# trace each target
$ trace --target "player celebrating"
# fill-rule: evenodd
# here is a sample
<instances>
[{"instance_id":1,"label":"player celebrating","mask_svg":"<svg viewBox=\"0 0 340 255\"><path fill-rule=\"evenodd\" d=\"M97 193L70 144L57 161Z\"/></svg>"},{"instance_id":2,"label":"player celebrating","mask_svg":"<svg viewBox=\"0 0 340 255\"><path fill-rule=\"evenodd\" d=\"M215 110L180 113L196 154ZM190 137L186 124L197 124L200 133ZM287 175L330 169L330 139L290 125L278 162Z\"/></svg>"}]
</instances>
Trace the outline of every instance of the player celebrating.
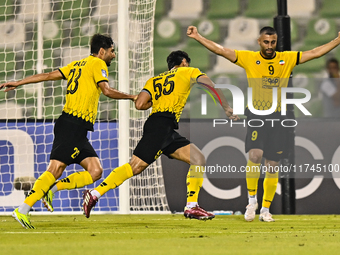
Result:
<instances>
[{"instance_id":1,"label":"player celebrating","mask_svg":"<svg viewBox=\"0 0 340 255\"><path fill-rule=\"evenodd\" d=\"M35 83L52 80L57 80L64 79L68 81L67 85L66 102L62 114L58 119L54 127L54 139L48 168L37 180L23 204L14 210L12 215L24 228L35 229L30 221L29 212L32 206L41 198L50 211L53 211L52 203L53 191L78 188L88 185L101 178L102 172L102 167L97 155L87 138L87 132L92 131L96 119L98 103L101 92L108 97L115 99L129 99L135 101L136 96L131 95L120 92L110 87L108 81L108 67L115 56L114 44L111 37L106 36L99 34L95 34L91 40L91 55L78 61L74 61L66 66L52 72L39 74L31 76L19 81L13 82L8 82L0 85L0 89L5 88L5 92L12 90L19 86L31 83ZM55 183L56 180L60 177L67 166L74 163L79 164L87 171L77 172Z\"/></svg>"},{"instance_id":2,"label":"player celebrating","mask_svg":"<svg viewBox=\"0 0 340 255\"><path fill-rule=\"evenodd\" d=\"M145 123L142 137L135 149L131 161L113 170L109 176L96 188L93 191L85 190L83 207L85 216L89 218L91 209L94 207L100 197L108 191L117 187L132 176L140 173L145 169L162 154L172 158L180 160L190 164L189 171L187 177L187 204L184 213L184 217L199 219L211 219L215 217L212 213L207 212L199 206L197 202L199 192L203 182L203 174L202 167L205 166L205 158L201 151L187 139L176 132L181 114L190 92L191 86L195 83L204 83L205 85L214 86L213 82L203 73L197 68L189 67L190 61L188 54L182 51L174 51L167 57L168 71L149 79L140 93L136 102L136 108L142 110L146 110L152 107L151 114ZM232 110L219 90L219 94L222 98L222 106L227 116L235 120L239 117L232 114Z\"/></svg>"},{"instance_id":3,"label":"player celebrating","mask_svg":"<svg viewBox=\"0 0 340 255\"><path fill-rule=\"evenodd\" d=\"M273 114L266 116L269 119L282 119L280 111L281 88L288 86L288 79L294 67L297 65L322 56L327 53L340 44L340 31L337 38L326 44L311 50L303 52L290 51L286 52L276 52L277 38L277 34L273 27L265 27L260 30L260 34L258 41L260 48L259 52L233 50L222 46L205 38L198 33L197 28L193 26L189 26L187 30L187 35L196 40L208 49L216 54L224 57L233 63L245 69L247 75L249 87L252 87L253 93L253 104L255 109L260 110L267 110L271 108L272 104L272 88L277 87L278 99L279 99L276 110ZM246 173L247 186L249 198L249 202L244 216L246 221L253 221L255 217L255 213L258 206L256 194L260 175L260 165L263 156L265 159L265 165L269 168L273 169L278 165L283 153L283 142L285 138L282 134L283 128L277 125L272 127L270 122L265 122L264 126L260 128L252 127L247 127L246 146L246 152L249 152L249 159L247 165L248 169L254 169ZM274 221L269 211L269 208L274 197L278 181L278 172L270 171L266 173L264 181L264 192L262 206L259 219L266 222L270 222ZM254 119L259 119L264 116L254 115L246 108L247 121ZM273 83L268 81L270 79L278 82Z\"/></svg>"}]
</instances>

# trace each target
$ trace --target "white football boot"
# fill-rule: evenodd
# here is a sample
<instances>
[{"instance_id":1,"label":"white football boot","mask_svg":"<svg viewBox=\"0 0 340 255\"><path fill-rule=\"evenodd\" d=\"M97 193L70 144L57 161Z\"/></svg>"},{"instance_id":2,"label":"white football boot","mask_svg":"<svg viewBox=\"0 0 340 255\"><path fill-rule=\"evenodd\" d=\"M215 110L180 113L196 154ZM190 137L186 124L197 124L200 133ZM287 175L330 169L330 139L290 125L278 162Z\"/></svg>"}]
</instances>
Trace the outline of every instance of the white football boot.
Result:
<instances>
[{"instance_id":1,"label":"white football boot","mask_svg":"<svg viewBox=\"0 0 340 255\"><path fill-rule=\"evenodd\" d=\"M258 207L258 203L254 204L248 204L246 208L246 211L244 215L245 220L250 222L254 220L255 219L256 211Z\"/></svg>"},{"instance_id":2,"label":"white football boot","mask_svg":"<svg viewBox=\"0 0 340 255\"><path fill-rule=\"evenodd\" d=\"M259 220L265 222L274 222L276 221L272 218L272 214L267 211L268 212L260 213Z\"/></svg>"}]
</instances>

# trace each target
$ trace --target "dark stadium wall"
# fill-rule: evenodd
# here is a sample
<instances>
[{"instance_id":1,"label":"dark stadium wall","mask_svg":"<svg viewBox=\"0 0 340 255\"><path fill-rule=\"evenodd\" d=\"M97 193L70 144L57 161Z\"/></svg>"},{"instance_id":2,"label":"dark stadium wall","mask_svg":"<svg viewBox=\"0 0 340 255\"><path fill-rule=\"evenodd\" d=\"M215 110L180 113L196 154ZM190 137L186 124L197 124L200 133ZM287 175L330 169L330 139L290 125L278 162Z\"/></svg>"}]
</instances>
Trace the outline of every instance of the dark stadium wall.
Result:
<instances>
[{"instance_id":1,"label":"dark stadium wall","mask_svg":"<svg viewBox=\"0 0 340 255\"><path fill-rule=\"evenodd\" d=\"M340 214L340 207L336 201L340 201L340 140L339 136L340 122L326 119L298 119L298 124L296 128L296 192L297 196L296 203L296 214ZM246 158L239 146L244 140L247 129L240 126L234 128L227 125L213 129L212 120L205 120L195 121L181 120L179 133L192 140L201 150L209 144L221 142L210 154L207 160L207 165L231 165L239 169L247 163ZM244 212L247 204L247 197L246 182L242 177L246 173L232 174L223 173L209 178L209 188L204 182L199 197L199 204L207 210L228 210ZM182 212L186 203L186 177L188 169L187 164L162 156L162 163L167 197L171 211ZM271 207L271 212L275 214L281 214L281 197L277 192ZM262 198L262 187L264 173L260 175L258 197ZM225 141L221 143L222 138L227 136L237 140L230 139L229 143ZM212 186L219 188L220 192L212 190ZM259 198L259 207L262 202ZM234 192L224 193L229 190ZM224 197L225 193L230 198ZM235 140L236 144L230 144Z\"/></svg>"}]
</instances>

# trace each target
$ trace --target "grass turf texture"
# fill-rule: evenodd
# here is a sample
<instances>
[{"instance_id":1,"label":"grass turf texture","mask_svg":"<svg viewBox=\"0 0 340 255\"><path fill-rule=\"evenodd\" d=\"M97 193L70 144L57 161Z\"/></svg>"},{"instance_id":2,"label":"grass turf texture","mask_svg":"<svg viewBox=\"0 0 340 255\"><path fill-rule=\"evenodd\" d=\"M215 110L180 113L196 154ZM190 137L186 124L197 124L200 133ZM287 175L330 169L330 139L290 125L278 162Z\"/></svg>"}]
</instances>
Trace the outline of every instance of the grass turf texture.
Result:
<instances>
[{"instance_id":1,"label":"grass turf texture","mask_svg":"<svg viewBox=\"0 0 340 255\"><path fill-rule=\"evenodd\" d=\"M26 230L10 216L0 216L0 254L83 254L196 254L300 254L339 254L339 238L340 216L336 215L275 215L276 222L272 223L258 222L258 215L253 222L245 222L242 216L217 216L212 220L207 221L189 220L180 215L93 215L88 219L81 215L63 216L50 215L46 216L40 216L32 215L31 222L38 229L32 230Z\"/></svg>"}]
</instances>

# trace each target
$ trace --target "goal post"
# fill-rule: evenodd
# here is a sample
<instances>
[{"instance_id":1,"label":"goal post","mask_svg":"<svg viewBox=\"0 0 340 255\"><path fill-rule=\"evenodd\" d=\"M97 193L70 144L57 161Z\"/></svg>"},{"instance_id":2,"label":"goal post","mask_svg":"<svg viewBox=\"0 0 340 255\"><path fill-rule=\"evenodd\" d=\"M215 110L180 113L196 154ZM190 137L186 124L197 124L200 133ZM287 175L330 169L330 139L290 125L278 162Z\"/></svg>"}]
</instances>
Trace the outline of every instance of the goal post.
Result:
<instances>
[{"instance_id":1,"label":"goal post","mask_svg":"<svg viewBox=\"0 0 340 255\"><path fill-rule=\"evenodd\" d=\"M52 71L73 61L89 55L89 40L94 33L102 33L111 35L116 44L117 57L109 68L109 82L111 87L133 94L138 94L144 85L145 81L153 75L153 40L154 16L156 0L78 0L41 0L37 1L25 0L18 1L6 0L0 3L0 9L5 13L0 13L0 83L12 80L17 80L36 73ZM23 202L25 191L14 185L16 181L25 177L38 178L47 168L53 140L53 131L54 123L61 113L65 101L66 81L52 81L40 84L26 85L8 93L0 92L0 105L2 109L0 113L0 214L9 214ZM102 179L84 188L57 192L53 203L56 214L81 214L82 191L97 186L115 168L129 161L130 157L142 134L143 125L150 111L137 111L130 101L113 100L101 95L98 107L98 113L94 132L89 132L88 137L99 157L104 169ZM165 191L161 163L159 159L141 174L133 177L122 186L105 194L94 209L94 213L126 213L169 212ZM78 165L70 165L65 170L61 178L83 169ZM39 200L32 209L37 213L46 213L43 206ZM125 11L125 18L121 11L122 7Z\"/></svg>"},{"instance_id":2,"label":"goal post","mask_svg":"<svg viewBox=\"0 0 340 255\"><path fill-rule=\"evenodd\" d=\"M118 63L118 68L119 90L123 92L130 93L129 88L129 49L128 47L129 39L128 35L129 31L125 28L129 26L129 20L128 9L129 5L128 1L118 0L118 43L120 59ZM119 126L122 128L119 128L119 138L118 142L119 154L119 165L121 166L129 161L129 148L125 145L129 140L129 131L130 127L129 123L130 115L129 102L124 100L120 100L119 105ZM129 197L130 193L129 186L129 182L127 181L120 186L119 191L119 212L123 214L127 214L130 210Z\"/></svg>"}]
</instances>

